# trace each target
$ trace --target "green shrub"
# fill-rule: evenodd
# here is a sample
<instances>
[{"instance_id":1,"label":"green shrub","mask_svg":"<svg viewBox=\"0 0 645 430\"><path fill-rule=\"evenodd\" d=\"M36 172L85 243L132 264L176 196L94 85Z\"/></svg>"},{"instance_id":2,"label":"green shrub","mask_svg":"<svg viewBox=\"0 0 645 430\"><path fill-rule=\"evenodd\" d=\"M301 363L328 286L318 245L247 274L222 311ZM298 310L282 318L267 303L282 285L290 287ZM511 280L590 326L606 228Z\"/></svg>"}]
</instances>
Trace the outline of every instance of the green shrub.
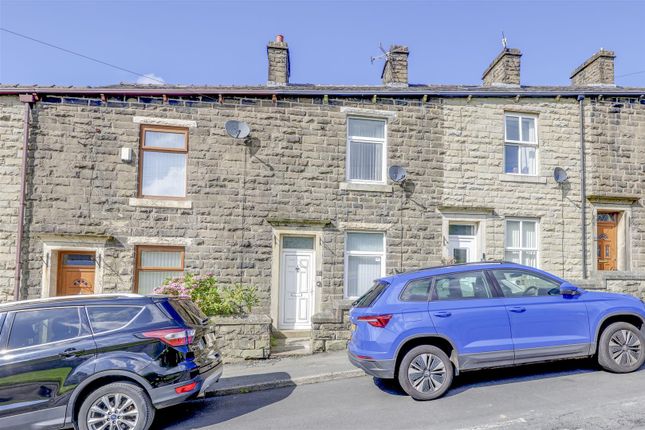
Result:
<instances>
[{"instance_id":1,"label":"green shrub","mask_svg":"<svg viewBox=\"0 0 645 430\"><path fill-rule=\"evenodd\" d=\"M202 276L187 273L181 278L169 278L159 287L154 290L155 294L171 295L191 298L207 316L237 316L250 312L253 306L257 305L259 301L256 288L239 284L228 286L219 286L215 277L211 275Z\"/></svg>"}]
</instances>

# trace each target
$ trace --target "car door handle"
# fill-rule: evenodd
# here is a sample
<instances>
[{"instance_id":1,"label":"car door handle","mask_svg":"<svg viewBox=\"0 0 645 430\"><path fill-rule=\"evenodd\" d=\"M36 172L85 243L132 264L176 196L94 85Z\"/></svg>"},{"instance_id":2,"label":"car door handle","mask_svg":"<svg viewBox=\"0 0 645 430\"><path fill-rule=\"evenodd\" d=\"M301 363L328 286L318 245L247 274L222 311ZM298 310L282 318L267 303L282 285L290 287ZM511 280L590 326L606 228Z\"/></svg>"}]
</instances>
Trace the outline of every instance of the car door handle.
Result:
<instances>
[{"instance_id":1,"label":"car door handle","mask_svg":"<svg viewBox=\"0 0 645 430\"><path fill-rule=\"evenodd\" d=\"M59 356L65 358L71 358L76 356L79 352L76 348L69 348L59 353Z\"/></svg>"},{"instance_id":2,"label":"car door handle","mask_svg":"<svg viewBox=\"0 0 645 430\"><path fill-rule=\"evenodd\" d=\"M434 315L435 316L443 318L449 317L452 315L451 312L443 311L439 312L435 312Z\"/></svg>"},{"instance_id":3,"label":"car door handle","mask_svg":"<svg viewBox=\"0 0 645 430\"><path fill-rule=\"evenodd\" d=\"M522 313L526 311L526 308L524 307L516 306L518 307L513 307L509 308L510 313L511 312L518 313Z\"/></svg>"}]
</instances>

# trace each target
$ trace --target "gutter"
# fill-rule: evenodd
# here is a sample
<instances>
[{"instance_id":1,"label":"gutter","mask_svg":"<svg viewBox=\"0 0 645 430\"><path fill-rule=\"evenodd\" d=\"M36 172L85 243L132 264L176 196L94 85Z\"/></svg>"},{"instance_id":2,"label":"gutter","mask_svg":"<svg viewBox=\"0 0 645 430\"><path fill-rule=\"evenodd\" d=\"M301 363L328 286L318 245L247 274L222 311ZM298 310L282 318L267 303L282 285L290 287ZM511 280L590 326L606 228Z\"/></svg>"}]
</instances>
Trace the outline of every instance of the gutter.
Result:
<instances>
[{"instance_id":1,"label":"gutter","mask_svg":"<svg viewBox=\"0 0 645 430\"><path fill-rule=\"evenodd\" d=\"M587 279L587 267L586 214L586 177L585 154L585 131L584 108L585 95L579 95L577 99L579 103L580 129L580 188L581 210L580 214L581 220L582 258L582 273L583 279Z\"/></svg>"},{"instance_id":2,"label":"gutter","mask_svg":"<svg viewBox=\"0 0 645 430\"><path fill-rule=\"evenodd\" d=\"M221 95L262 96L282 95L287 96L323 96L327 95L363 97L381 96L386 97L470 97L558 97L599 96L618 96L645 97L645 88L633 89L620 89L604 87L582 90L543 90L533 91L529 88L503 88L484 91L475 89L471 90L441 90L405 89L394 90L385 88L363 89L304 89L279 87L273 88L207 88L203 89L195 88L88 88L0 87L0 95L15 95L27 93L35 95L92 95L99 96L103 95L140 96L198 96L202 95L217 97Z\"/></svg>"},{"instance_id":3,"label":"gutter","mask_svg":"<svg viewBox=\"0 0 645 430\"><path fill-rule=\"evenodd\" d=\"M36 101L36 97L31 94L19 94L19 100L24 103L23 136L22 164L21 168L18 222L16 240L15 270L14 279L14 300L18 301L20 298L21 274L21 253L24 224L25 202L25 196L28 162L28 147L29 141L30 119L31 104Z\"/></svg>"}]
</instances>

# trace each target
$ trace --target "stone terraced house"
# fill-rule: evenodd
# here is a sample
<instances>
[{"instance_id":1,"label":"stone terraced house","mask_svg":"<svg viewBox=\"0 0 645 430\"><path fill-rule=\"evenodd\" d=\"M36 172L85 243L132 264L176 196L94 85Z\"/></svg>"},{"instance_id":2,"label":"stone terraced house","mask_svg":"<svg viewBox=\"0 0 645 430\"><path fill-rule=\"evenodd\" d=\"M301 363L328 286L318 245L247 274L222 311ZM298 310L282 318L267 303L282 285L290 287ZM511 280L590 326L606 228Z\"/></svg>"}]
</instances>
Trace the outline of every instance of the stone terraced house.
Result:
<instances>
[{"instance_id":1,"label":"stone terraced house","mask_svg":"<svg viewBox=\"0 0 645 430\"><path fill-rule=\"evenodd\" d=\"M119 85L96 88L0 86L0 221L0 301L82 293L149 292L165 278L185 272L212 273L222 282L256 285L262 301L253 313L277 334L305 336L315 351L343 348L348 337L347 308L381 275L445 263L503 259L539 267L590 288L645 294L645 211L642 198L645 185L645 88L624 88L614 85L614 53L600 50L571 74L571 86L529 87L520 85L520 50L504 48L485 71L479 86L414 85L408 84L408 48L394 45L385 59L381 86L329 86L289 84L289 49L280 37L268 45L268 83L261 87L222 87ZM267 355L268 340L254 340L253 334L242 339L233 337L230 354L251 357ZM252 131L246 139L230 138L224 127L228 120L246 121ZM405 168L406 180L393 183L388 172L393 165ZM564 171L561 184L553 178L556 167Z\"/></svg>"}]
</instances>

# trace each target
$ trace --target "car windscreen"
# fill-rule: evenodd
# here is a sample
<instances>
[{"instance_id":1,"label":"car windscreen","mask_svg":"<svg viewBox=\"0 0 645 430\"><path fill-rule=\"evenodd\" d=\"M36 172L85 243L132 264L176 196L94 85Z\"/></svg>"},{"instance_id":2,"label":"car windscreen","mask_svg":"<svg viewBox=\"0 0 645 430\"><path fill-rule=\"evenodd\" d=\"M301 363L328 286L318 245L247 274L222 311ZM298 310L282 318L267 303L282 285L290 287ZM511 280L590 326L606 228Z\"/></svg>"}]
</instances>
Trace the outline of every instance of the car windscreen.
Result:
<instances>
[{"instance_id":1,"label":"car windscreen","mask_svg":"<svg viewBox=\"0 0 645 430\"><path fill-rule=\"evenodd\" d=\"M184 321L184 322L188 324L199 325L203 325L207 323L208 317L199 309L195 303L188 299L176 299L174 298L167 301Z\"/></svg>"},{"instance_id":2,"label":"car windscreen","mask_svg":"<svg viewBox=\"0 0 645 430\"><path fill-rule=\"evenodd\" d=\"M370 307L382 293L389 285L387 282L380 281L376 281L374 285L363 295L359 298L353 303L353 307L361 308Z\"/></svg>"}]
</instances>

